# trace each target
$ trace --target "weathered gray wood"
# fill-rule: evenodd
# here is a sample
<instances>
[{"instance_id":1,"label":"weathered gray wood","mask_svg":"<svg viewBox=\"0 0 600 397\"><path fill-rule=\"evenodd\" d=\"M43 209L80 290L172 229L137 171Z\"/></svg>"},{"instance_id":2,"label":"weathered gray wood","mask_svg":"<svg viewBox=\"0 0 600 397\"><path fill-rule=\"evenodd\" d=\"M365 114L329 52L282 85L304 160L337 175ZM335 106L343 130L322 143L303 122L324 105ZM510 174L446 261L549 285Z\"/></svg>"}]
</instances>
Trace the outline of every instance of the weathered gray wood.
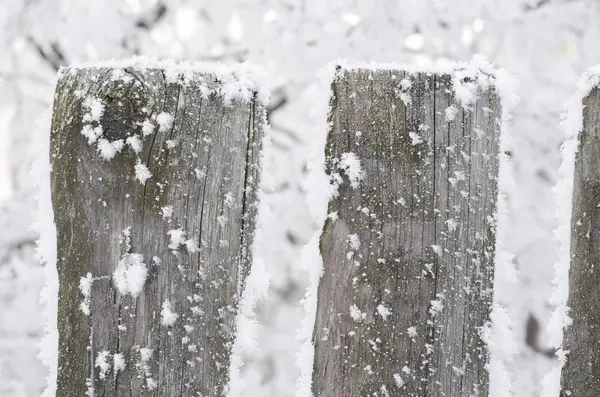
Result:
<instances>
[{"instance_id":1,"label":"weathered gray wood","mask_svg":"<svg viewBox=\"0 0 600 397\"><path fill-rule=\"evenodd\" d=\"M588 397L600 395L600 273L596 267L600 262L600 130L600 90L595 87L583 101L583 128L580 134L580 141L575 160L572 206L571 241L571 259L569 273L569 294L568 303L572 325L566 329L564 349L568 352L567 360L562 371L562 384L561 397L571 396Z\"/></svg>"},{"instance_id":2,"label":"weathered gray wood","mask_svg":"<svg viewBox=\"0 0 600 397\"><path fill-rule=\"evenodd\" d=\"M58 318L59 344L58 397L84 396L92 393L96 396L221 396L226 385L238 302L250 264L256 212L256 194L260 171L258 164L266 112L258 99L225 101L221 83L212 74L192 73L177 76L160 69L134 69L81 68L63 70L56 88L51 139L52 197L58 240L59 306ZM81 133L84 124L103 127L103 137L111 141L142 134L142 123L147 120L155 126L154 133L145 137L139 157L153 175L142 185L133 171L139 156L127 146L111 160L101 158L94 143L90 145ZM120 293L112 277L119 261L127 252L142 254L149 275L138 297ZM200 251L194 253L181 246L172 253L168 232L180 228L186 232L186 239L197 238ZM90 273L92 278L88 317L79 307L85 298L79 288L80 279ZM106 107L100 120L83 120L90 111L85 102L89 98L97 98ZM171 327L161 324L161 308L167 298L179 317ZM172 126L162 132L156 119L164 111L175 117ZM109 351L107 362L111 365L103 380L97 361L102 351ZM113 360L115 353L123 354L126 368L115 375ZM127 228L131 228L129 248L126 241L120 243ZM171 205L173 216L165 218L162 208ZM147 348L152 350L151 358L145 362L141 359Z\"/></svg>"},{"instance_id":3,"label":"weathered gray wood","mask_svg":"<svg viewBox=\"0 0 600 397\"><path fill-rule=\"evenodd\" d=\"M318 291L318 310L313 338L315 345L313 393L323 397L408 396L486 396L488 392L487 349L480 336L481 329L488 320L491 308L494 246L493 220L497 196L500 102L494 90L483 91L471 110L464 110L452 94L451 78L447 75L413 74L397 71L340 70L332 86L331 126L326 147L326 168L329 174L338 173L344 178L337 196L329 202L329 212L338 214L325 222L320 244L325 269ZM356 189L350 186L347 176L336 164L345 152L355 153L361 162L364 178ZM357 250L350 247L347 236L356 234L361 245ZM455 119L448 121L444 112L451 104L457 108ZM361 313L353 319L350 309L354 304ZM406 106L401 93L408 94L411 102ZM437 310L433 301L440 302L444 309Z\"/></svg>"}]
</instances>

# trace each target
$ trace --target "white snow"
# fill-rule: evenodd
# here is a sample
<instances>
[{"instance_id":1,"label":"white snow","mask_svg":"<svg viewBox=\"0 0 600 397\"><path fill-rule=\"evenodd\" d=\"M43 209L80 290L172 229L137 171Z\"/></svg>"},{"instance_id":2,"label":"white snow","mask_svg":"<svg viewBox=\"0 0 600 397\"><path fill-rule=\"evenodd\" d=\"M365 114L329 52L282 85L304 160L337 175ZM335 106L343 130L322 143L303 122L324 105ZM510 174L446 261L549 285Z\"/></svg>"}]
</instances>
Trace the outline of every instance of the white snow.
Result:
<instances>
[{"instance_id":1,"label":"white snow","mask_svg":"<svg viewBox=\"0 0 600 397\"><path fill-rule=\"evenodd\" d=\"M168 206L163 206L161 209L161 211L163 219L167 219L172 217L173 213L173 209L174 210L172 205L166 205Z\"/></svg>"},{"instance_id":2,"label":"white snow","mask_svg":"<svg viewBox=\"0 0 600 397\"><path fill-rule=\"evenodd\" d=\"M557 355L561 357L560 364L545 377L543 384L544 396L558 395L560 391L560 370L564 364L567 353L561 349L564 331L572 322L567 304L569 291L569 273L571 257L571 237L572 203L575 166L575 158L578 151L579 141L579 136L583 128L583 99L596 87L600 86L600 64L587 70L579 79L576 91L566 103L565 110L561 124L565 134L565 140L561 147L562 161L559 170L559 179L553 191L556 197L557 208L556 213L558 224L554 234L559 246L559 259L555 266L555 276L553 282L555 286L550 302L556 306L549 323L549 339L552 346L559 348Z\"/></svg>"},{"instance_id":3,"label":"white snow","mask_svg":"<svg viewBox=\"0 0 600 397\"><path fill-rule=\"evenodd\" d=\"M189 254L193 254L199 251L198 239L197 238L193 238L185 241L185 243L186 249Z\"/></svg>"},{"instance_id":4,"label":"white snow","mask_svg":"<svg viewBox=\"0 0 600 397\"><path fill-rule=\"evenodd\" d=\"M85 315L90 316L90 304L91 290L93 279L91 273L87 273L86 277L81 277L80 281L79 286L80 291L84 297L83 301L80 305L80 309Z\"/></svg>"},{"instance_id":5,"label":"white snow","mask_svg":"<svg viewBox=\"0 0 600 397\"><path fill-rule=\"evenodd\" d=\"M447 107L444 112L445 114L445 120L448 122L455 120L455 119L459 112L459 110L455 105L451 105Z\"/></svg>"},{"instance_id":6,"label":"white snow","mask_svg":"<svg viewBox=\"0 0 600 397\"><path fill-rule=\"evenodd\" d=\"M150 135L154 133L155 125L149 120L145 120L142 124L142 133L143 137L149 136Z\"/></svg>"},{"instance_id":7,"label":"white snow","mask_svg":"<svg viewBox=\"0 0 600 397\"><path fill-rule=\"evenodd\" d=\"M104 113L105 107L101 99L92 97L88 97L84 102L84 107L88 108L88 113L84 114L83 121L86 122L93 122L91 121L99 122Z\"/></svg>"},{"instance_id":8,"label":"white snow","mask_svg":"<svg viewBox=\"0 0 600 397\"><path fill-rule=\"evenodd\" d=\"M138 160L134 168L135 170L135 175L136 179L140 182L140 184L144 185L148 179L152 177L152 173L149 170L146 165L142 163L140 159L138 157Z\"/></svg>"},{"instance_id":9,"label":"white snow","mask_svg":"<svg viewBox=\"0 0 600 397\"><path fill-rule=\"evenodd\" d=\"M173 115L167 112L161 112L156 118L156 120L159 126L159 131L161 132L165 132L171 129L174 119Z\"/></svg>"},{"instance_id":10,"label":"white snow","mask_svg":"<svg viewBox=\"0 0 600 397\"><path fill-rule=\"evenodd\" d=\"M176 147L178 143L178 140L176 139L172 140L167 140L166 139L165 144L168 149L172 149Z\"/></svg>"},{"instance_id":11,"label":"white snow","mask_svg":"<svg viewBox=\"0 0 600 397\"><path fill-rule=\"evenodd\" d=\"M105 350L99 352L96 358L94 366L100 370L99 373L99 378L103 380L106 378L106 374L110 371L111 366L108 360L110 356L110 352L109 352Z\"/></svg>"},{"instance_id":12,"label":"white snow","mask_svg":"<svg viewBox=\"0 0 600 397\"><path fill-rule=\"evenodd\" d=\"M171 302L168 299L163 302L162 306L161 315L161 324L169 327L173 326L176 321L179 317L179 315L173 309Z\"/></svg>"},{"instance_id":13,"label":"white snow","mask_svg":"<svg viewBox=\"0 0 600 397\"><path fill-rule=\"evenodd\" d=\"M179 228L180 229L174 229L167 232L167 233L170 238L170 242L168 246L168 248L172 250L174 252L178 250L180 246L185 244L186 238L185 240L186 234L186 233L183 229Z\"/></svg>"},{"instance_id":14,"label":"white snow","mask_svg":"<svg viewBox=\"0 0 600 397\"><path fill-rule=\"evenodd\" d=\"M395 63L360 62L353 63L345 60L335 60L328 65L330 76L339 75L345 71L359 70L376 71L384 70L397 71L404 71L410 75L418 73L447 74L451 76L452 88L455 98L463 108L469 109L478 97L479 93L491 87L496 87L503 101L509 104L516 99L516 93L514 79L504 70L496 67L492 64L482 55L476 54L469 62L440 62L436 64L430 63L399 64ZM420 34L414 34L406 37L413 49L423 45ZM339 71L334 69L339 66ZM512 109L515 103L509 107Z\"/></svg>"},{"instance_id":15,"label":"white snow","mask_svg":"<svg viewBox=\"0 0 600 397\"><path fill-rule=\"evenodd\" d=\"M113 280L119 292L124 295L129 294L136 298L144 287L146 281L148 270L146 265L143 261L143 255L136 253L125 253L119 262L113 274Z\"/></svg>"},{"instance_id":16,"label":"white snow","mask_svg":"<svg viewBox=\"0 0 600 397\"><path fill-rule=\"evenodd\" d=\"M257 225L252 246L253 257L249 273L245 281L245 285L242 289L240 276L237 287L237 296L241 296L236 319L236 335L232 346L226 397L243 397L248 395L247 384L247 378L242 375L242 369L248 358L256 357L258 345L257 340L259 333L259 326L254 309L261 299L265 298L269 288L271 277L262 258L261 248L267 244L263 232L267 225L272 223L271 213L264 199L264 192L269 181L263 178L257 188L257 198L258 208L256 218ZM267 134L263 139L262 145L263 149L258 158L259 165L263 168L265 161L265 153L270 149L271 144ZM228 201L233 201L232 193L226 193L223 205L228 206Z\"/></svg>"},{"instance_id":17,"label":"white snow","mask_svg":"<svg viewBox=\"0 0 600 397\"><path fill-rule=\"evenodd\" d=\"M31 179L36 181L34 193L36 204L36 210L32 227L39 235L36 245L36 257L44 266L45 285L40 293L40 300L44 306L43 316L46 320L45 333L39 344L40 351L38 356L48 370L47 379L47 386L40 397L54 397L56 393L56 388L58 361L58 332L57 323L58 301L58 290L59 284L57 268L57 238L51 199L50 176L51 169L49 160L50 146L50 135L52 119L52 109L48 108L43 114L36 125L37 142L39 142L38 155L34 160L31 170Z\"/></svg>"},{"instance_id":18,"label":"white snow","mask_svg":"<svg viewBox=\"0 0 600 397\"><path fill-rule=\"evenodd\" d=\"M391 310L383 305L384 304L380 304L379 306L378 304L377 310L378 314L382 317L384 321L387 321L387 319L391 314Z\"/></svg>"},{"instance_id":19,"label":"white snow","mask_svg":"<svg viewBox=\"0 0 600 397\"><path fill-rule=\"evenodd\" d=\"M443 302L441 298L437 298L439 299L433 300L430 303L430 307L429 312L432 317L434 317L438 315L443 310L444 306Z\"/></svg>"},{"instance_id":20,"label":"white snow","mask_svg":"<svg viewBox=\"0 0 600 397\"><path fill-rule=\"evenodd\" d=\"M201 76L208 74L213 76L221 83L218 87L208 84L201 89L206 97L215 92L223 96L226 101L238 100L243 101L250 101L256 94L260 102L267 103L270 95L270 77L264 67L255 65L248 62L228 65L219 63L201 62L179 62L168 60L161 60L146 56L139 56L123 60L96 61L87 63L71 64L71 66L61 69L59 73L68 73L72 70L87 68L132 68L137 70L156 69L163 69L166 76L172 76L169 81L185 84L186 80L200 78L200 81L205 81Z\"/></svg>"},{"instance_id":21,"label":"white snow","mask_svg":"<svg viewBox=\"0 0 600 397\"><path fill-rule=\"evenodd\" d=\"M352 188L357 188L360 182L364 177L364 173L361 167L360 160L356 154L351 152L347 152L342 154L339 161L338 168L344 171L350 182Z\"/></svg>"},{"instance_id":22,"label":"white snow","mask_svg":"<svg viewBox=\"0 0 600 397\"><path fill-rule=\"evenodd\" d=\"M395 384L397 388L401 388L403 387L405 383L399 373L395 373L393 376Z\"/></svg>"},{"instance_id":23,"label":"white snow","mask_svg":"<svg viewBox=\"0 0 600 397\"><path fill-rule=\"evenodd\" d=\"M100 138L98 141L98 151L103 159L108 160L112 159L117 154L123 149L124 145L123 140L117 140L110 142L104 138Z\"/></svg>"},{"instance_id":24,"label":"white snow","mask_svg":"<svg viewBox=\"0 0 600 397\"><path fill-rule=\"evenodd\" d=\"M434 252L437 256L441 258L443 255L443 250L441 246L439 245L431 245L431 247Z\"/></svg>"},{"instance_id":25,"label":"white snow","mask_svg":"<svg viewBox=\"0 0 600 397\"><path fill-rule=\"evenodd\" d=\"M416 338L418 334L415 326L412 326L408 328L407 331L408 336L412 339Z\"/></svg>"},{"instance_id":26,"label":"white snow","mask_svg":"<svg viewBox=\"0 0 600 397\"><path fill-rule=\"evenodd\" d=\"M150 371L150 367L148 363L152 358L154 350L148 347L144 347L139 349L140 355L140 363L135 366L142 371L145 377L146 382L146 386L147 386L149 390L154 390L158 385L156 381L152 377Z\"/></svg>"},{"instance_id":27,"label":"white snow","mask_svg":"<svg viewBox=\"0 0 600 397\"><path fill-rule=\"evenodd\" d=\"M125 358L124 357L123 353L115 353L113 356L113 368L115 376L120 372L124 370L126 366Z\"/></svg>"},{"instance_id":28,"label":"white snow","mask_svg":"<svg viewBox=\"0 0 600 397\"><path fill-rule=\"evenodd\" d=\"M347 238L348 244L352 250L358 250L360 247L360 240L357 234L349 234Z\"/></svg>"},{"instance_id":29,"label":"white snow","mask_svg":"<svg viewBox=\"0 0 600 397\"><path fill-rule=\"evenodd\" d=\"M133 151L137 154L139 154L142 150L142 143L140 139L137 135L133 135L135 136L131 136L126 139L126 144L130 146Z\"/></svg>"},{"instance_id":30,"label":"white snow","mask_svg":"<svg viewBox=\"0 0 600 397\"><path fill-rule=\"evenodd\" d=\"M88 144L92 145L92 144L96 142L98 138L102 135L103 130L101 126L92 127L91 125L87 124L86 124L82 127L81 134L84 135L88 140Z\"/></svg>"},{"instance_id":31,"label":"white snow","mask_svg":"<svg viewBox=\"0 0 600 397\"><path fill-rule=\"evenodd\" d=\"M414 146L415 146L423 142L423 140L421 136L417 133L411 131L410 133L409 131L409 136L411 140L411 144Z\"/></svg>"},{"instance_id":32,"label":"white snow","mask_svg":"<svg viewBox=\"0 0 600 397\"><path fill-rule=\"evenodd\" d=\"M356 304L352 304L349 309L351 318L356 322L361 322L365 320L367 316L366 312L362 312Z\"/></svg>"}]
</instances>

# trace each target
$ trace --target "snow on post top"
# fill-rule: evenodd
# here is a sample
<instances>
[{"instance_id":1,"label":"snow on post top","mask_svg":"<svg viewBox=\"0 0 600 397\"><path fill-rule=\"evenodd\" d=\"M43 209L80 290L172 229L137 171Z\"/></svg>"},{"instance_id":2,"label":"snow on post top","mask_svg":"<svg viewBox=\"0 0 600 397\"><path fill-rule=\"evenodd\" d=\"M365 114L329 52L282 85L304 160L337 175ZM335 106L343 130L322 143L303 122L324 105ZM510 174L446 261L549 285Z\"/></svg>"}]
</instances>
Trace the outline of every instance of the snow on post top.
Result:
<instances>
[{"instance_id":1,"label":"snow on post top","mask_svg":"<svg viewBox=\"0 0 600 397\"><path fill-rule=\"evenodd\" d=\"M120 60L111 60L74 64L59 69L59 76L68 73L74 73L82 69L115 69L115 77L119 77L119 71L125 69L137 71L154 70L162 70L168 83L177 83L186 84L193 81L206 81L205 94L217 92L227 100L250 101L255 95L261 103L267 104L270 95L267 75L262 67L246 62L237 64L224 64L209 62L198 62L163 60L143 56Z\"/></svg>"},{"instance_id":2,"label":"snow on post top","mask_svg":"<svg viewBox=\"0 0 600 397\"><path fill-rule=\"evenodd\" d=\"M350 71L364 71L379 72L383 71L398 72L404 72L410 75L414 75L419 73L441 75L449 75L452 80L452 87L455 97L464 108L469 108L476 100L479 92L494 88L502 98L503 106L510 103L512 108L518 99L516 93L516 83L513 77L506 71L493 65L483 55L475 55L470 62L448 62L422 65L389 63L363 62L352 63L345 60L336 60L328 65L331 82ZM399 75L399 83L402 90L408 92L411 84L409 80L401 80ZM410 97L404 97L403 102L408 103Z\"/></svg>"}]
</instances>

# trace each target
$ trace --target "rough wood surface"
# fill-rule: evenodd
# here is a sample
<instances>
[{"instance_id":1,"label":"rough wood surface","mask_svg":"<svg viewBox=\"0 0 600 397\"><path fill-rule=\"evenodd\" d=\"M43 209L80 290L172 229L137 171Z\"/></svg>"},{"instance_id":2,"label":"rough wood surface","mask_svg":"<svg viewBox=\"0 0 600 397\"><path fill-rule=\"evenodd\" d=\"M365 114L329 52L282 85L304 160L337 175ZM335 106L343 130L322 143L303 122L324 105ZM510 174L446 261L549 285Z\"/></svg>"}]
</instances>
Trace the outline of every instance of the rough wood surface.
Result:
<instances>
[{"instance_id":1,"label":"rough wood surface","mask_svg":"<svg viewBox=\"0 0 600 397\"><path fill-rule=\"evenodd\" d=\"M338 173L343 179L338 195L329 202L329 213L338 215L327 219L320 242L324 271L318 292L318 310L313 338L315 345L313 393L322 397L409 396L488 396L487 351L479 333L489 318L492 295L494 243L493 220L497 198L500 103L494 90L483 91L471 110L464 110L453 96L450 75L406 74L400 71L340 71L332 87L331 127L326 148L326 167L329 174ZM355 153L361 162L365 177L354 190L344 170L340 169L339 161L347 151ZM455 118L452 114L451 104L456 108Z\"/></svg>"},{"instance_id":2,"label":"rough wood surface","mask_svg":"<svg viewBox=\"0 0 600 397\"><path fill-rule=\"evenodd\" d=\"M571 260L569 274L569 294L568 303L572 325L566 329L565 348L568 353L567 360L562 371L562 387L561 396L594 397L600 395L600 271L596 268L600 263L600 156L600 130L600 91L596 88L583 100L583 129L580 134L580 144L575 160L572 208L571 237Z\"/></svg>"},{"instance_id":3,"label":"rough wood surface","mask_svg":"<svg viewBox=\"0 0 600 397\"><path fill-rule=\"evenodd\" d=\"M59 287L59 348L58 397L86 396L221 396L228 380L229 358L235 330L236 309L250 264L256 212L256 188L259 177L258 157L261 149L265 112L258 100L224 102L219 83L212 75L172 76L159 69L127 69L84 68L63 70L57 85L51 135L52 199L57 230ZM111 160L105 160L81 133L84 124L103 127L103 137L110 141L141 135L144 120L153 123L154 133L143 138L143 147L138 156L128 145ZM128 253L141 254L149 272L142 291L137 297L120 293L112 278L118 263ZM177 229L185 231L185 239L197 239L199 250L191 253L184 245L171 249L168 232ZM92 278L88 317L80 308L85 297L79 289L80 279L90 273ZM161 309L167 299L179 317L171 327L161 324ZM93 97L105 105L102 117L97 121L84 115L92 113L85 101ZM134 169L139 157L153 175L143 184L136 180ZM165 111L174 117L172 125L161 129L156 117ZM113 361L116 353L124 354L125 368L116 374ZM107 352L108 371L102 369L102 352ZM172 217L165 217L164 206L172 206ZM123 235L130 228L130 247Z\"/></svg>"}]
</instances>

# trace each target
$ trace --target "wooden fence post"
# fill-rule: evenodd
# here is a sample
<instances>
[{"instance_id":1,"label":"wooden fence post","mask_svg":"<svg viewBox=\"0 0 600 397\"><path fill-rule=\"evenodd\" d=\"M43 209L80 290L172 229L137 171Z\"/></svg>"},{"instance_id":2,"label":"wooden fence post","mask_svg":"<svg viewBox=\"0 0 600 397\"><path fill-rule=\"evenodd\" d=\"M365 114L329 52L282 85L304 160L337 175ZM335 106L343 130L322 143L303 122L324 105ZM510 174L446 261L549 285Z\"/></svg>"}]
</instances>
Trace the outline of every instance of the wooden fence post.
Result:
<instances>
[{"instance_id":1,"label":"wooden fence post","mask_svg":"<svg viewBox=\"0 0 600 397\"><path fill-rule=\"evenodd\" d=\"M58 318L59 342L58 397L86 396L221 396L227 385L238 303L250 267L257 205L257 186L260 174L259 158L266 117L259 85L245 66L222 69L212 66L163 63L147 66L135 61L129 64L61 69L56 91L51 134L52 198L57 233L58 271L60 281Z\"/></svg>"},{"instance_id":2,"label":"wooden fence post","mask_svg":"<svg viewBox=\"0 0 600 397\"><path fill-rule=\"evenodd\" d=\"M313 394L320 397L407 396L488 396L488 350L480 335L490 317L495 243L494 223L497 194L501 108L499 96L492 85L479 84L478 77L490 81L495 77L483 73L469 77L456 74L409 73L399 70L373 70L357 68L339 68L332 86L330 128L325 151L325 168L338 192L329 202L328 215L319 243L323 261L323 274L318 291L318 306L313 337L315 346ZM457 84L479 96L469 105L463 102L464 92L456 93Z\"/></svg>"},{"instance_id":3,"label":"wooden fence post","mask_svg":"<svg viewBox=\"0 0 600 397\"><path fill-rule=\"evenodd\" d=\"M598 155L600 151L600 135L597 127L600 120L600 91L596 85L582 100L583 123L579 138L579 143L574 165L572 205L570 231L570 256L568 304L572 323L565 331L565 351L569 353L563 368L561 380L562 386L560 397L593 397L600 395L600 273L596 267L600 264L600 163Z\"/></svg>"}]
</instances>

